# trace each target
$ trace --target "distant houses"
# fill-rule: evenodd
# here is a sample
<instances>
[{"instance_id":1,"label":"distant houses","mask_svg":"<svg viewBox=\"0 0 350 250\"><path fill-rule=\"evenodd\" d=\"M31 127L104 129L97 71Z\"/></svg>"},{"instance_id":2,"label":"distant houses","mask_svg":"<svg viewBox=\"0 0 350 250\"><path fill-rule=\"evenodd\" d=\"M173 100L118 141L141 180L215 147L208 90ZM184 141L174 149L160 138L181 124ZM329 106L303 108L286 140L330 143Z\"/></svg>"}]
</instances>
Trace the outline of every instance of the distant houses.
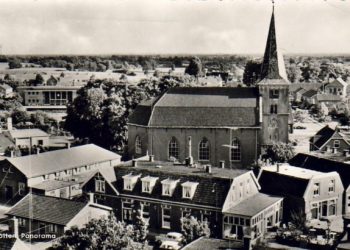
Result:
<instances>
[{"instance_id":1,"label":"distant houses","mask_svg":"<svg viewBox=\"0 0 350 250\"><path fill-rule=\"evenodd\" d=\"M49 134L39 129L33 128L35 129L19 129L13 130L13 129L5 131L4 130L4 135L8 137L14 144L16 146L22 146L26 147L39 146L45 147L49 146Z\"/></svg>"},{"instance_id":2,"label":"distant houses","mask_svg":"<svg viewBox=\"0 0 350 250\"><path fill-rule=\"evenodd\" d=\"M2 83L4 84L0 84L0 98L8 98L13 97L13 88L7 84L6 84Z\"/></svg>"}]
</instances>

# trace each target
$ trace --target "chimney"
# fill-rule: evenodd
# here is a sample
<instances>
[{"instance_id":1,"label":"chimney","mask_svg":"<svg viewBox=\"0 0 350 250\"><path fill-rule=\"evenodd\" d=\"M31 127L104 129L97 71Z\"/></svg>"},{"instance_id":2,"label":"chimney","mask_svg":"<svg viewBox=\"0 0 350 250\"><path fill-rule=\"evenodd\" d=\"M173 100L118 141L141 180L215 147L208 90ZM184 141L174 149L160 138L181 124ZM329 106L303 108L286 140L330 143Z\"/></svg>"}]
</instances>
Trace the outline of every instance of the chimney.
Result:
<instances>
[{"instance_id":1,"label":"chimney","mask_svg":"<svg viewBox=\"0 0 350 250\"><path fill-rule=\"evenodd\" d=\"M15 217L13 217L14 229L13 227L14 233L14 237L18 239L19 237L19 230L18 219Z\"/></svg>"},{"instance_id":2,"label":"chimney","mask_svg":"<svg viewBox=\"0 0 350 250\"><path fill-rule=\"evenodd\" d=\"M210 165L206 165L205 170L206 168L206 173L207 173L211 174L212 172L211 166Z\"/></svg>"},{"instance_id":3,"label":"chimney","mask_svg":"<svg viewBox=\"0 0 350 250\"><path fill-rule=\"evenodd\" d=\"M344 149L343 152L343 156L348 157L349 155L349 149Z\"/></svg>"},{"instance_id":4,"label":"chimney","mask_svg":"<svg viewBox=\"0 0 350 250\"><path fill-rule=\"evenodd\" d=\"M94 203L94 193L89 193L89 203Z\"/></svg>"},{"instance_id":5,"label":"chimney","mask_svg":"<svg viewBox=\"0 0 350 250\"><path fill-rule=\"evenodd\" d=\"M224 169L225 167L225 161L223 160L222 159L219 163L220 168Z\"/></svg>"},{"instance_id":6,"label":"chimney","mask_svg":"<svg viewBox=\"0 0 350 250\"><path fill-rule=\"evenodd\" d=\"M67 144L67 149L70 149L71 145L69 141Z\"/></svg>"},{"instance_id":7,"label":"chimney","mask_svg":"<svg viewBox=\"0 0 350 250\"><path fill-rule=\"evenodd\" d=\"M337 148L335 147L332 148L332 153L335 154L337 153Z\"/></svg>"},{"instance_id":8,"label":"chimney","mask_svg":"<svg viewBox=\"0 0 350 250\"><path fill-rule=\"evenodd\" d=\"M11 150L11 158L14 158L14 150Z\"/></svg>"},{"instance_id":9,"label":"chimney","mask_svg":"<svg viewBox=\"0 0 350 250\"><path fill-rule=\"evenodd\" d=\"M192 148L191 135L190 137L189 135L188 140L188 157L186 159L186 165L191 166L193 165Z\"/></svg>"},{"instance_id":10,"label":"chimney","mask_svg":"<svg viewBox=\"0 0 350 250\"><path fill-rule=\"evenodd\" d=\"M8 117L7 120L7 128L9 131L13 130L12 121L12 117Z\"/></svg>"},{"instance_id":11,"label":"chimney","mask_svg":"<svg viewBox=\"0 0 350 250\"><path fill-rule=\"evenodd\" d=\"M137 162L134 158L132 161L132 167L137 167Z\"/></svg>"},{"instance_id":12,"label":"chimney","mask_svg":"<svg viewBox=\"0 0 350 250\"><path fill-rule=\"evenodd\" d=\"M39 156L40 152L40 148L38 146L36 149L36 152Z\"/></svg>"},{"instance_id":13,"label":"chimney","mask_svg":"<svg viewBox=\"0 0 350 250\"><path fill-rule=\"evenodd\" d=\"M154 162L154 155L149 155L149 162Z\"/></svg>"},{"instance_id":14,"label":"chimney","mask_svg":"<svg viewBox=\"0 0 350 250\"><path fill-rule=\"evenodd\" d=\"M329 152L327 153L331 152L331 148L328 144L326 147L326 152Z\"/></svg>"}]
</instances>

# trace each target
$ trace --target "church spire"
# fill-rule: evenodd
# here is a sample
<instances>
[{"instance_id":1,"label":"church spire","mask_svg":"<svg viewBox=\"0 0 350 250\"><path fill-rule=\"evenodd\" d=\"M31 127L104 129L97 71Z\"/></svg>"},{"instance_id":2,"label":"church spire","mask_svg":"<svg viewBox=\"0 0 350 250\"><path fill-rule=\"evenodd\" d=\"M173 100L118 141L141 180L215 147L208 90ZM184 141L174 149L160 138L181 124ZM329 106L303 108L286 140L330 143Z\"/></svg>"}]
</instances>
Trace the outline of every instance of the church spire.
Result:
<instances>
[{"instance_id":1,"label":"church spire","mask_svg":"<svg viewBox=\"0 0 350 250\"><path fill-rule=\"evenodd\" d=\"M276 32L275 28L274 5L273 1L273 6L272 13L269 30L265 51L263 61L261 68L261 81L272 79L273 80L283 79L287 81L287 77L284 63L282 54L278 51Z\"/></svg>"}]
</instances>

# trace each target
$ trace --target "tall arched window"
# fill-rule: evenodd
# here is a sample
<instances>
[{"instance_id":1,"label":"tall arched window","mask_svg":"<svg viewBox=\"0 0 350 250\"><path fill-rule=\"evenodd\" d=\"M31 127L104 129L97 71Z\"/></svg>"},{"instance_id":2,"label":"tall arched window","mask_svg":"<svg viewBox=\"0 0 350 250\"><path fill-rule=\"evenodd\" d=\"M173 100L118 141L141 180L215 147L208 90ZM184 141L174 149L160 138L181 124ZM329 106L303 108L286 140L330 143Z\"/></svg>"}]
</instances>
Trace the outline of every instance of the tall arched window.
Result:
<instances>
[{"instance_id":1,"label":"tall arched window","mask_svg":"<svg viewBox=\"0 0 350 250\"><path fill-rule=\"evenodd\" d=\"M137 135L135 139L135 153L138 154L142 154L142 142L140 136Z\"/></svg>"},{"instance_id":2,"label":"tall arched window","mask_svg":"<svg viewBox=\"0 0 350 250\"><path fill-rule=\"evenodd\" d=\"M238 138L234 138L231 143L231 161L240 161L241 159L241 149L240 140L239 142Z\"/></svg>"},{"instance_id":3,"label":"tall arched window","mask_svg":"<svg viewBox=\"0 0 350 250\"><path fill-rule=\"evenodd\" d=\"M168 150L169 159L171 157L177 158L175 159L179 159L179 145L177 139L174 137L172 137L169 143Z\"/></svg>"},{"instance_id":4,"label":"tall arched window","mask_svg":"<svg viewBox=\"0 0 350 250\"><path fill-rule=\"evenodd\" d=\"M199 160L202 161L208 161L210 158L210 148L209 141L205 138L203 138L201 142L199 144Z\"/></svg>"}]
</instances>

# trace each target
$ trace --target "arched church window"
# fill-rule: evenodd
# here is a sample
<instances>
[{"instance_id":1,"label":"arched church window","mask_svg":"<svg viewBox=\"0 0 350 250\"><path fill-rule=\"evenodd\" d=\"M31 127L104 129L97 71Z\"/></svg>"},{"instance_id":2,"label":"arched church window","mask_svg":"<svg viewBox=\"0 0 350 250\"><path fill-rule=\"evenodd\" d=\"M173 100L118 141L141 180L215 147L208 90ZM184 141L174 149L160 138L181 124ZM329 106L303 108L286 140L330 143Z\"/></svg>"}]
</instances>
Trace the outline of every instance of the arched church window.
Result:
<instances>
[{"instance_id":1,"label":"arched church window","mask_svg":"<svg viewBox=\"0 0 350 250\"><path fill-rule=\"evenodd\" d=\"M137 135L135 139L135 153L138 154L142 154L142 142L140 136Z\"/></svg>"},{"instance_id":2,"label":"arched church window","mask_svg":"<svg viewBox=\"0 0 350 250\"><path fill-rule=\"evenodd\" d=\"M180 158L179 157L179 145L177 139L174 137L172 137L169 143L168 150L169 159L171 157L172 157L176 159Z\"/></svg>"},{"instance_id":3,"label":"arched church window","mask_svg":"<svg viewBox=\"0 0 350 250\"><path fill-rule=\"evenodd\" d=\"M237 139L239 138L234 138L231 143L231 161L240 161L241 159L241 145L239 140Z\"/></svg>"},{"instance_id":4,"label":"arched church window","mask_svg":"<svg viewBox=\"0 0 350 250\"><path fill-rule=\"evenodd\" d=\"M199 144L199 160L202 161L208 161L210 158L210 146L209 141L205 138L203 138L201 142Z\"/></svg>"}]
</instances>

